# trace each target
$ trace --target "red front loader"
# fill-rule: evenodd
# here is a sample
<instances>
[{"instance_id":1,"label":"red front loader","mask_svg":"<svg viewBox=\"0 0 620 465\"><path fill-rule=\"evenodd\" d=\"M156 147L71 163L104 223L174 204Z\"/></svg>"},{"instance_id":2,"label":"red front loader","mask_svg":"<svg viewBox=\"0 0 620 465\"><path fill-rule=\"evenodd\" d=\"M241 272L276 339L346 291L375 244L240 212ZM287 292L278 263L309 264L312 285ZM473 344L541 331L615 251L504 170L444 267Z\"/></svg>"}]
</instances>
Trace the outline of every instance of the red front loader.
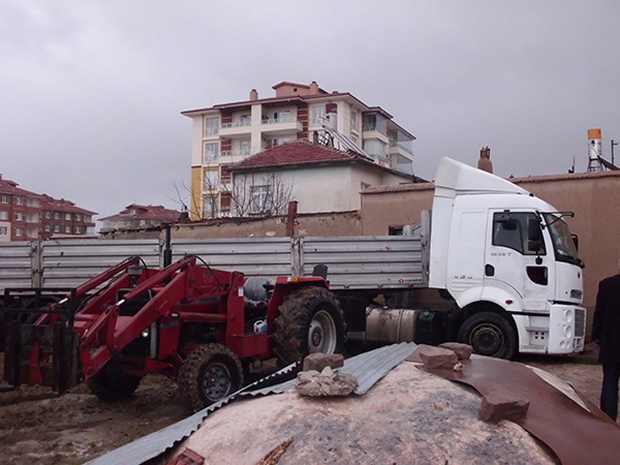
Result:
<instances>
[{"instance_id":1,"label":"red front loader","mask_svg":"<svg viewBox=\"0 0 620 465\"><path fill-rule=\"evenodd\" d=\"M4 380L15 386L24 383L40 383L48 385L61 392L85 379L93 393L104 400L112 401L130 396L147 373L159 372L176 379L184 403L194 411L219 400L243 386L243 370L253 361L278 357L281 364L289 364L311 352L337 353L342 351L345 337L345 327L342 311L323 278L279 278L273 283L261 277L246 278L242 273L221 271L197 264L197 257L187 257L159 271L141 266L139 257L132 257L83 284L62 300L50 306L33 325L12 321L7 329Z\"/></svg>"}]
</instances>

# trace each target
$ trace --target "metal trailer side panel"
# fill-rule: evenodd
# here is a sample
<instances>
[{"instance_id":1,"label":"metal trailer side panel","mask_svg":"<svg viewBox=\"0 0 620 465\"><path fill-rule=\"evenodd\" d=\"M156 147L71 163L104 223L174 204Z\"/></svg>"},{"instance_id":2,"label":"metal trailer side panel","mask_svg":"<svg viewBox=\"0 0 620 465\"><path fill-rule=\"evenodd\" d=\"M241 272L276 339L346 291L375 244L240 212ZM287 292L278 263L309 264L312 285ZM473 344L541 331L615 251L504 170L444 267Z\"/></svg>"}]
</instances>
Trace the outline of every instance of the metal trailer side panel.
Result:
<instances>
[{"instance_id":1,"label":"metal trailer side panel","mask_svg":"<svg viewBox=\"0 0 620 465\"><path fill-rule=\"evenodd\" d=\"M212 267L218 269L243 272L247 276L259 275L269 278L292 276L293 256L292 238L285 238L256 238L224 239L181 239L172 241L173 261L177 260L186 255L195 255L200 257Z\"/></svg>"},{"instance_id":2,"label":"metal trailer side panel","mask_svg":"<svg viewBox=\"0 0 620 465\"><path fill-rule=\"evenodd\" d=\"M33 252L33 244L29 242L9 242L5 243L0 243L0 290L12 287L20 287L29 288L33 286L33 273L37 265L37 261L36 251Z\"/></svg>"},{"instance_id":3,"label":"metal trailer side panel","mask_svg":"<svg viewBox=\"0 0 620 465\"><path fill-rule=\"evenodd\" d=\"M159 239L137 240L112 240L83 239L79 240L45 241L40 243L41 253L42 287L75 287L129 257L135 255L142 257L148 267L160 268L161 258L161 243Z\"/></svg>"}]
</instances>

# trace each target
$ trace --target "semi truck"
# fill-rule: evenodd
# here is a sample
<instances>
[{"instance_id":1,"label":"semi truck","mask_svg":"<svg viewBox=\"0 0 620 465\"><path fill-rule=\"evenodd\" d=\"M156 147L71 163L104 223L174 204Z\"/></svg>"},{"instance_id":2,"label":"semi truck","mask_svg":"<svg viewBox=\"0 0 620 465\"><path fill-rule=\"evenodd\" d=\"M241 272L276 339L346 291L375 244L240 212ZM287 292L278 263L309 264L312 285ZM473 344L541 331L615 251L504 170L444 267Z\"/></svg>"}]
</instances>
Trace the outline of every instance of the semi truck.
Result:
<instances>
[{"instance_id":1,"label":"semi truck","mask_svg":"<svg viewBox=\"0 0 620 465\"><path fill-rule=\"evenodd\" d=\"M577 242L563 218L570 216L508 181L448 158L442 158L436 177L432 211L423 212L419 223L403 228L404 236L311 237L229 240L99 241L38 242L27 245L0 246L0 288L4 289L2 334L11 333L6 345L12 362L4 377L11 382L52 380L55 386L68 386L81 377L92 378L93 391L103 397L117 397L101 388L113 386L104 373L121 383L129 375L131 393L142 375L155 369L174 376L190 372L193 385L187 392L195 407L206 398L214 400L240 384L242 365L276 355L282 364L292 363L311 351L341 352L346 337L379 343L410 341L433 344L455 340L470 344L478 354L512 359L518 353L567 354L584 350L586 311L581 305L583 297L583 264L577 254ZM147 254L146 261L134 257L120 265L108 262L118 255L141 247ZM200 365L209 355L225 353L229 362L209 371ZM220 384L212 387L201 377L204 393L195 386L200 374L212 371ZM35 360L56 368L45 378ZM72 383L63 382L60 370L72 374ZM19 361L31 363L25 377ZM199 349L200 357L191 353L210 343L218 346ZM44 341L54 346L41 351ZM45 312L40 304L52 302ZM159 270L151 264L159 260Z\"/></svg>"}]
</instances>

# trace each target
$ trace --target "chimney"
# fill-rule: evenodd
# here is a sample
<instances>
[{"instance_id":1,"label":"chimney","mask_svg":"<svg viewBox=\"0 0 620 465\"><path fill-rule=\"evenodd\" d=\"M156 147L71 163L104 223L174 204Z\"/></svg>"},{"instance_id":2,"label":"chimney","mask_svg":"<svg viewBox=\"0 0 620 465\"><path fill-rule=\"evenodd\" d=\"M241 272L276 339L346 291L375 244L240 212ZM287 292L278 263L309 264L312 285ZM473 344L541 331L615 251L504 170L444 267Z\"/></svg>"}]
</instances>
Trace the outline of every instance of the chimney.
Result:
<instances>
[{"instance_id":1,"label":"chimney","mask_svg":"<svg viewBox=\"0 0 620 465\"><path fill-rule=\"evenodd\" d=\"M480 154L480 158L478 162L478 169L488 172L492 174L493 172L493 167L492 163L490 159L490 148L488 146L481 148Z\"/></svg>"},{"instance_id":2,"label":"chimney","mask_svg":"<svg viewBox=\"0 0 620 465\"><path fill-rule=\"evenodd\" d=\"M250 93L250 101L254 101L258 100L258 91L257 93L256 89L252 89Z\"/></svg>"},{"instance_id":3,"label":"chimney","mask_svg":"<svg viewBox=\"0 0 620 465\"><path fill-rule=\"evenodd\" d=\"M310 85L310 89L309 91L310 95L315 95L319 94L319 88L317 83L315 82L317 81L312 81L312 82Z\"/></svg>"}]
</instances>

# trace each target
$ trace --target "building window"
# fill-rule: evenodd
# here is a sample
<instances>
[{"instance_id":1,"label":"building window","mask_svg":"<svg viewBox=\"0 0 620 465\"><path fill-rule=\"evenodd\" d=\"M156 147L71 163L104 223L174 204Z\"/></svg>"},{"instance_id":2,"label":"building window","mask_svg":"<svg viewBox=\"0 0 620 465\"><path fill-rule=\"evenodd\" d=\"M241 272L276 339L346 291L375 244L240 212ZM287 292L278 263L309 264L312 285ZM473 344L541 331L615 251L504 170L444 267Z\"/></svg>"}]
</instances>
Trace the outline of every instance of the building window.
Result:
<instances>
[{"instance_id":1,"label":"building window","mask_svg":"<svg viewBox=\"0 0 620 465\"><path fill-rule=\"evenodd\" d=\"M243 126L247 126L251 125L251 114L245 114L240 116L240 125Z\"/></svg>"},{"instance_id":2,"label":"building window","mask_svg":"<svg viewBox=\"0 0 620 465\"><path fill-rule=\"evenodd\" d=\"M50 225L46 225L45 227L45 231L48 232L50 232Z\"/></svg>"},{"instance_id":3,"label":"building window","mask_svg":"<svg viewBox=\"0 0 620 465\"><path fill-rule=\"evenodd\" d=\"M8 220L8 212L6 211L0 211L0 220Z\"/></svg>"},{"instance_id":4,"label":"building window","mask_svg":"<svg viewBox=\"0 0 620 465\"><path fill-rule=\"evenodd\" d=\"M65 213L65 220L70 221L71 219L71 214L69 213Z\"/></svg>"},{"instance_id":5,"label":"building window","mask_svg":"<svg viewBox=\"0 0 620 465\"><path fill-rule=\"evenodd\" d=\"M382 134L387 136L387 122L386 118L379 114L373 113L369 114L364 114L363 119L363 131L377 131Z\"/></svg>"},{"instance_id":6,"label":"building window","mask_svg":"<svg viewBox=\"0 0 620 465\"><path fill-rule=\"evenodd\" d=\"M218 188L219 181L218 170L204 170L203 190L212 190Z\"/></svg>"},{"instance_id":7,"label":"building window","mask_svg":"<svg viewBox=\"0 0 620 465\"><path fill-rule=\"evenodd\" d=\"M143 219L139 221L139 226L145 226L146 224L146 220L143 220Z\"/></svg>"},{"instance_id":8,"label":"building window","mask_svg":"<svg viewBox=\"0 0 620 465\"><path fill-rule=\"evenodd\" d=\"M2 195L0 199L0 202L3 204L8 204L8 196L4 195Z\"/></svg>"},{"instance_id":9,"label":"building window","mask_svg":"<svg viewBox=\"0 0 620 465\"><path fill-rule=\"evenodd\" d=\"M240 141L240 149L241 155L250 155L251 153L251 141L249 140L244 140Z\"/></svg>"},{"instance_id":10,"label":"building window","mask_svg":"<svg viewBox=\"0 0 620 465\"><path fill-rule=\"evenodd\" d=\"M291 116L291 112L288 110L284 111L279 111L274 113L274 119L276 123L289 122L293 121L292 117Z\"/></svg>"},{"instance_id":11,"label":"building window","mask_svg":"<svg viewBox=\"0 0 620 465\"><path fill-rule=\"evenodd\" d=\"M404 227L402 226L389 226L388 231L388 235L393 236L402 236L404 232Z\"/></svg>"},{"instance_id":12,"label":"building window","mask_svg":"<svg viewBox=\"0 0 620 465\"><path fill-rule=\"evenodd\" d=\"M23 221L23 213L21 212L16 212L15 217L16 220L19 221Z\"/></svg>"},{"instance_id":13,"label":"building window","mask_svg":"<svg viewBox=\"0 0 620 465\"><path fill-rule=\"evenodd\" d=\"M16 200L17 205L23 205L23 198L18 196L17 195Z\"/></svg>"},{"instance_id":14,"label":"building window","mask_svg":"<svg viewBox=\"0 0 620 465\"><path fill-rule=\"evenodd\" d=\"M76 226L75 228L76 234L81 234L82 232L82 228L80 226Z\"/></svg>"},{"instance_id":15,"label":"building window","mask_svg":"<svg viewBox=\"0 0 620 465\"><path fill-rule=\"evenodd\" d=\"M28 213L26 216L26 221L29 222L33 222L33 215Z\"/></svg>"},{"instance_id":16,"label":"building window","mask_svg":"<svg viewBox=\"0 0 620 465\"><path fill-rule=\"evenodd\" d=\"M71 228L70 226L66 226L65 229L65 233L70 234L71 232Z\"/></svg>"},{"instance_id":17,"label":"building window","mask_svg":"<svg viewBox=\"0 0 620 465\"><path fill-rule=\"evenodd\" d=\"M51 217L51 212L47 211L46 213L45 211L45 217L48 219L52 218Z\"/></svg>"},{"instance_id":18,"label":"building window","mask_svg":"<svg viewBox=\"0 0 620 465\"><path fill-rule=\"evenodd\" d=\"M286 138L281 138L273 139L273 146L277 146L285 144L290 142L290 137L284 137Z\"/></svg>"},{"instance_id":19,"label":"building window","mask_svg":"<svg viewBox=\"0 0 620 465\"><path fill-rule=\"evenodd\" d=\"M77 221L81 221L81 215L77 214L75 216L75 220Z\"/></svg>"},{"instance_id":20,"label":"building window","mask_svg":"<svg viewBox=\"0 0 620 465\"><path fill-rule=\"evenodd\" d=\"M269 213L270 208L271 208L269 200L269 186L252 186L251 191L251 204L250 213L255 214L262 214Z\"/></svg>"},{"instance_id":21,"label":"building window","mask_svg":"<svg viewBox=\"0 0 620 465\"><path fill-rule=\"evenodd\" d=\"M360 185L362 191L372 186L371 185L371 184L363 182L361 182Z\"/></svg>"},{"instance_id":22,"label":"building window","mask_svg":"<svg viewBox=\"0 0 620 465\"><path fill-rule=\"evenodd\" d=\"M316 125L321 125L325 123L326 121L326 110L325 105L320 105L322 106L313 106L311 112L312 112L311 123L311 124Z\"/></svg>"},{"instance_id":23,"label":"building window","mask_svg":"<svg viewBox=\"0 0 620 465\"><path fill-rule=\"evenodd\" d=\"M91 221L91 217L86 215L84 215L84 222L88 223L89 222Z\"/></svg>"},{"instance_id":24,"label":"building window","mask_svg":"<svg viewBox=\"0 0 620 465\"><path fill-rule=\"evenodd\" d=\"M219 143L208 143L203 147L205 147L204 154L204 162L208 162L215 161L217 160L219 145Z\"/></svg>"},{"instance_id":25,"label":"building window","mask_svg":"<svg viewBox=\"0 0 620 465\"><path fill-rule=\"evenodd\" d=\"M0 235L7 235L7 227L0 227Z\"/></svg>"},{"instance_id":26,"label":"building window","mask_svg":"<svg viewBox=\"0 0 620 465\"><path fill-rule=\"evenodd\" d=\"M60 216L58 212L55 212L54 215L54 219L60 219Z\"/></svg>"},{"instance_id":27,"label":"building window","mask_svg":"<svg viewBox=\"0 0 620 465\"><path fill-rule=\"evenodd\" d=\"M352 110L351 113L351 122L350 122L352 131L353 130L358 131L358 127L357 112L356 110Z\"/></svg>"},{"instance_id":28,"label":"building window","mask_svg":"<svg viewBox=\"0 0 620 465\"><path fill-rule=\"evenodd\" d=\"M60 227L59 225L55 225L54 228L54 232L58 232L60 231Z\"/></svg>"},{"instance_id":29,"label":"building window","mask_svg":"<svg viewBox=\"0 0 620 465\"><path fill-rule=\"evenodd\" d=\"M23 229L18 227L17 229L16 227L16 236L19 237L23 236Z\"/></svg>"},{"instance_id":30,"label":"building window","mask_svg":"<svg viewBox=\"0 0 620 465\"><path fill-rule=\"evenodd\" d=\"M371 139L364 141L364 151L370 156L375 157L381 159L385 161L387 160L386 151L387 144L380 140L376 139Z\"/></svg>"},{"instance_id":31,"label":"building window","mask_svg":"<svg viewBox=\"0 0 620 465\"><path fill-rule=\"evenodd\" d=\"M217 196L207 196L204 198L203 211L203 218L210 218L214 217L217 211Z\"/></svg>"},{"instance_id":32,"label":"building window","mask_svg":"<svg viewBox=\"0 0 620 465\"><path fill-rule=\"evenodd\" d=\"M209 118L205 118L205 135L213 135L218 134L219 130L219 117L213 117Z\"/></svg>"}]
</instances>

